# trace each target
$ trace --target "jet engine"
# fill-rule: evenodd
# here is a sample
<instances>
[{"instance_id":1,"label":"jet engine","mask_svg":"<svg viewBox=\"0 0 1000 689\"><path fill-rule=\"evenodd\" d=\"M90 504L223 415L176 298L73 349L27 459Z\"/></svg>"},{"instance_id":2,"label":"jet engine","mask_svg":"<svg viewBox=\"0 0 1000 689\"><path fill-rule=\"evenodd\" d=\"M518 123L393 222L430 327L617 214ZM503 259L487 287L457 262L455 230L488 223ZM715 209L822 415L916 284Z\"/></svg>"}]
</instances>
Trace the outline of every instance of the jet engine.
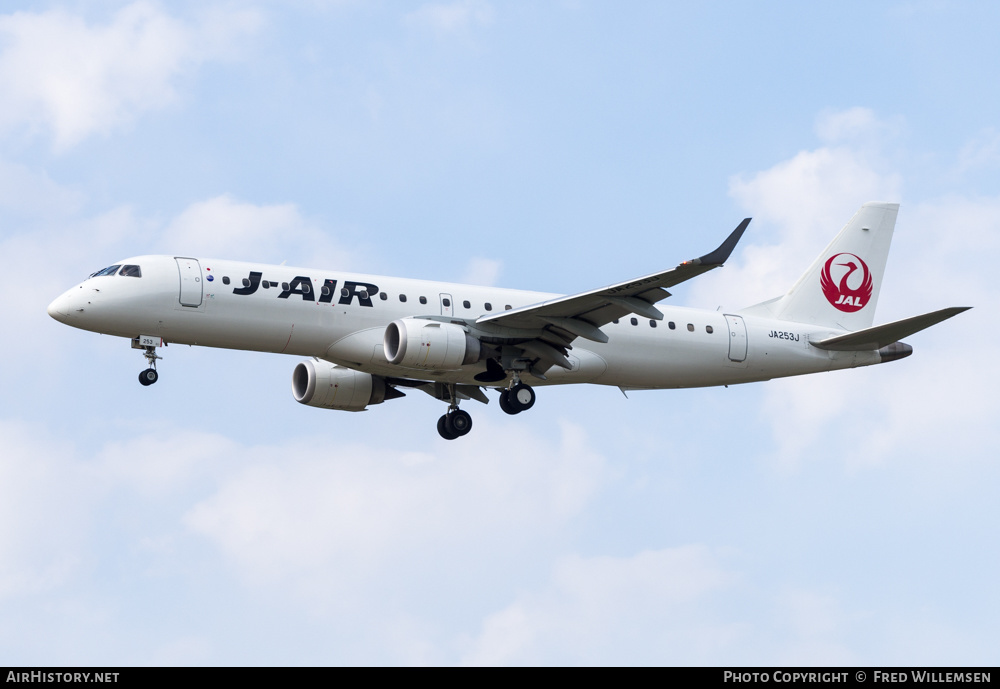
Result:
<instances>
[{"instance_id":1,"label":"jet engine","mask_svg":"<svg viewBox=\"0 0 1000 689\"><path fill-rule=\"evenodd\" d=\"M482 358L482 346L479 340L471 336L460 326L450 323L444 323L420 319L404 318L392 322L387 326L384 337L384 353L389 362L395 365L411 368L442 370L456 370L465 365L475 363Z\"/></svg>"},{"instance_id":2,"label":"jet engine","mask_svg":"<svg viewBox=\"0 0 1000 689\"><path fill-rule=\"evenodd\" d=\"M309 406L350 411L362 411L368 406L382 403L386 398L387 386L384 379L373 375L334 365L327 362L308 360L298 364L294 369L292 383L292 390L295 400Z\"/></svg>"}]
</instances>

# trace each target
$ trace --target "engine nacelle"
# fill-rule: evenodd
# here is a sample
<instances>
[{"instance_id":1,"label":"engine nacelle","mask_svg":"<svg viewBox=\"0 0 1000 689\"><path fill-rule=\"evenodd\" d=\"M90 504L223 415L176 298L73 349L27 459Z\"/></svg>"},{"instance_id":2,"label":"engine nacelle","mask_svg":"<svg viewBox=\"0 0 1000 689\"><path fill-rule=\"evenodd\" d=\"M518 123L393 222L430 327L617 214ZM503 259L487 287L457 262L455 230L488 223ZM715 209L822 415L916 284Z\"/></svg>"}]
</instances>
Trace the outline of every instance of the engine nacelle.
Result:
<instances>
[{"instance_id":1,"label":"engine nacelle","mask_svg":"<svg viewBox=\"0 0 1000 689\"><path fill-rule=\"evenodd\" d=\"M458 325L420 319L404 318L392 322L387 326L384 337L384 353L389 362L395 365L412 368L440 370L456 370L465 365L475 363L482 358L482 344Z\"/></svg>"},{"instance_id":2,"label":"engine nacelle","mask_svg":"<svg viewBox=\"0 0 1000 689\"><path fill-rule=\"evenodd\" d=\"M382 403L386 396L386 385L384 379L365 373L323 362L308 360L298 364L293 372L292 391L296 401L310 406L351 411L363 411L367 406Z\"/></svg>"}]
</instances>

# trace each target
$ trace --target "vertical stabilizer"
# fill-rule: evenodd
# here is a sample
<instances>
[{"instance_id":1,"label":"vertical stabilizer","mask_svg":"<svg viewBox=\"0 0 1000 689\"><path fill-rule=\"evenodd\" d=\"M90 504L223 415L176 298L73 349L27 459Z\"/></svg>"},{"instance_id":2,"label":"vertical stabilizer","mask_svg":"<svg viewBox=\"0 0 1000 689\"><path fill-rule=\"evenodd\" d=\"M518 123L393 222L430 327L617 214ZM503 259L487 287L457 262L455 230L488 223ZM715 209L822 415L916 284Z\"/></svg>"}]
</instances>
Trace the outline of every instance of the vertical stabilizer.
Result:
<instances>
[{"instance_id":1,"label":"vertical stabilizer","mask_svg":"<svg viewBox=\"0 0 1000 689\"><path fill-rule=\"evenodd\" d=\"M872 325L899 204L873 202L864 204L807 271L784 296L745 310L759 313L763 311L778 319L850 330L866 329Z\"/></svg>"}]
</instances>

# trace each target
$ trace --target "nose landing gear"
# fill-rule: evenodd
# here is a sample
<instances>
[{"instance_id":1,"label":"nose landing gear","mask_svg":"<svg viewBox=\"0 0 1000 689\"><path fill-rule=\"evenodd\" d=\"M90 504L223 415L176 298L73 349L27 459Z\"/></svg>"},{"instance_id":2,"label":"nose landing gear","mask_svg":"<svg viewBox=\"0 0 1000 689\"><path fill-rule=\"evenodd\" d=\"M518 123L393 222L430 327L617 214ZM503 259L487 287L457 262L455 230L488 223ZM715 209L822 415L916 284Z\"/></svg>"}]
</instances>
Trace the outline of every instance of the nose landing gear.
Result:
<instances>
[{"instance_id":1,"label":"nose landing gear","mask_svg":"<svg viewBox=\"0 0 1000 689\"><path fill-rule=\"evenodd\" d=\"M144 386L148 386L154 384L158 379L158 373L156 370L156 360L163 358L156 354L154 346L145 346L143 355L149 364L148 368L139 373L139 382Z\"/></svg>"}]
</instances>

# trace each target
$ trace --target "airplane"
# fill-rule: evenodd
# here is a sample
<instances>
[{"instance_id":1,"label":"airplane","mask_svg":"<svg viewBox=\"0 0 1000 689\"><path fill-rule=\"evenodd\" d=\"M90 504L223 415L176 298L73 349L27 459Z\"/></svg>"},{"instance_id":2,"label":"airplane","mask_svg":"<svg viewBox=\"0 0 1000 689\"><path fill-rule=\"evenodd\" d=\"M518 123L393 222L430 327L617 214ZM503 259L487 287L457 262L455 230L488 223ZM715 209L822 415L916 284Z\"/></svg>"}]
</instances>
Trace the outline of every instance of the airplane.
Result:
<instances>
[{"instance_id":1,"label":"airplane","mask_svg":"<svg viewBox=\"0 0 1000 689\"><path fill-rule=\"evenodd\" d=\"M470 433L473 417L458 405L465 400L490 401L483 389L499 391L499 407L508 414L519 414L536 404L535 386L590 383L630 390L723 386L883 363L909 357L913 347L899 341L972 307L951 307L873 327L872 323L898 210L895 203L865 203L786 294L743 309L726 312L654 305L670 296L669 288L724 265L751 221L745 218L716 250L667 270L570 296L536 292L171 255L148 255L125 259L99 271L54 300L47 311L57 321L80 329L127 338L149 363L138 379L145 387L159 380L157 350L172 343L307 356L292 372L292 397L303 405L358 412L418 389L448 404L436 427L441 437L450 441Z\"/></svg>"}]
</instances>

